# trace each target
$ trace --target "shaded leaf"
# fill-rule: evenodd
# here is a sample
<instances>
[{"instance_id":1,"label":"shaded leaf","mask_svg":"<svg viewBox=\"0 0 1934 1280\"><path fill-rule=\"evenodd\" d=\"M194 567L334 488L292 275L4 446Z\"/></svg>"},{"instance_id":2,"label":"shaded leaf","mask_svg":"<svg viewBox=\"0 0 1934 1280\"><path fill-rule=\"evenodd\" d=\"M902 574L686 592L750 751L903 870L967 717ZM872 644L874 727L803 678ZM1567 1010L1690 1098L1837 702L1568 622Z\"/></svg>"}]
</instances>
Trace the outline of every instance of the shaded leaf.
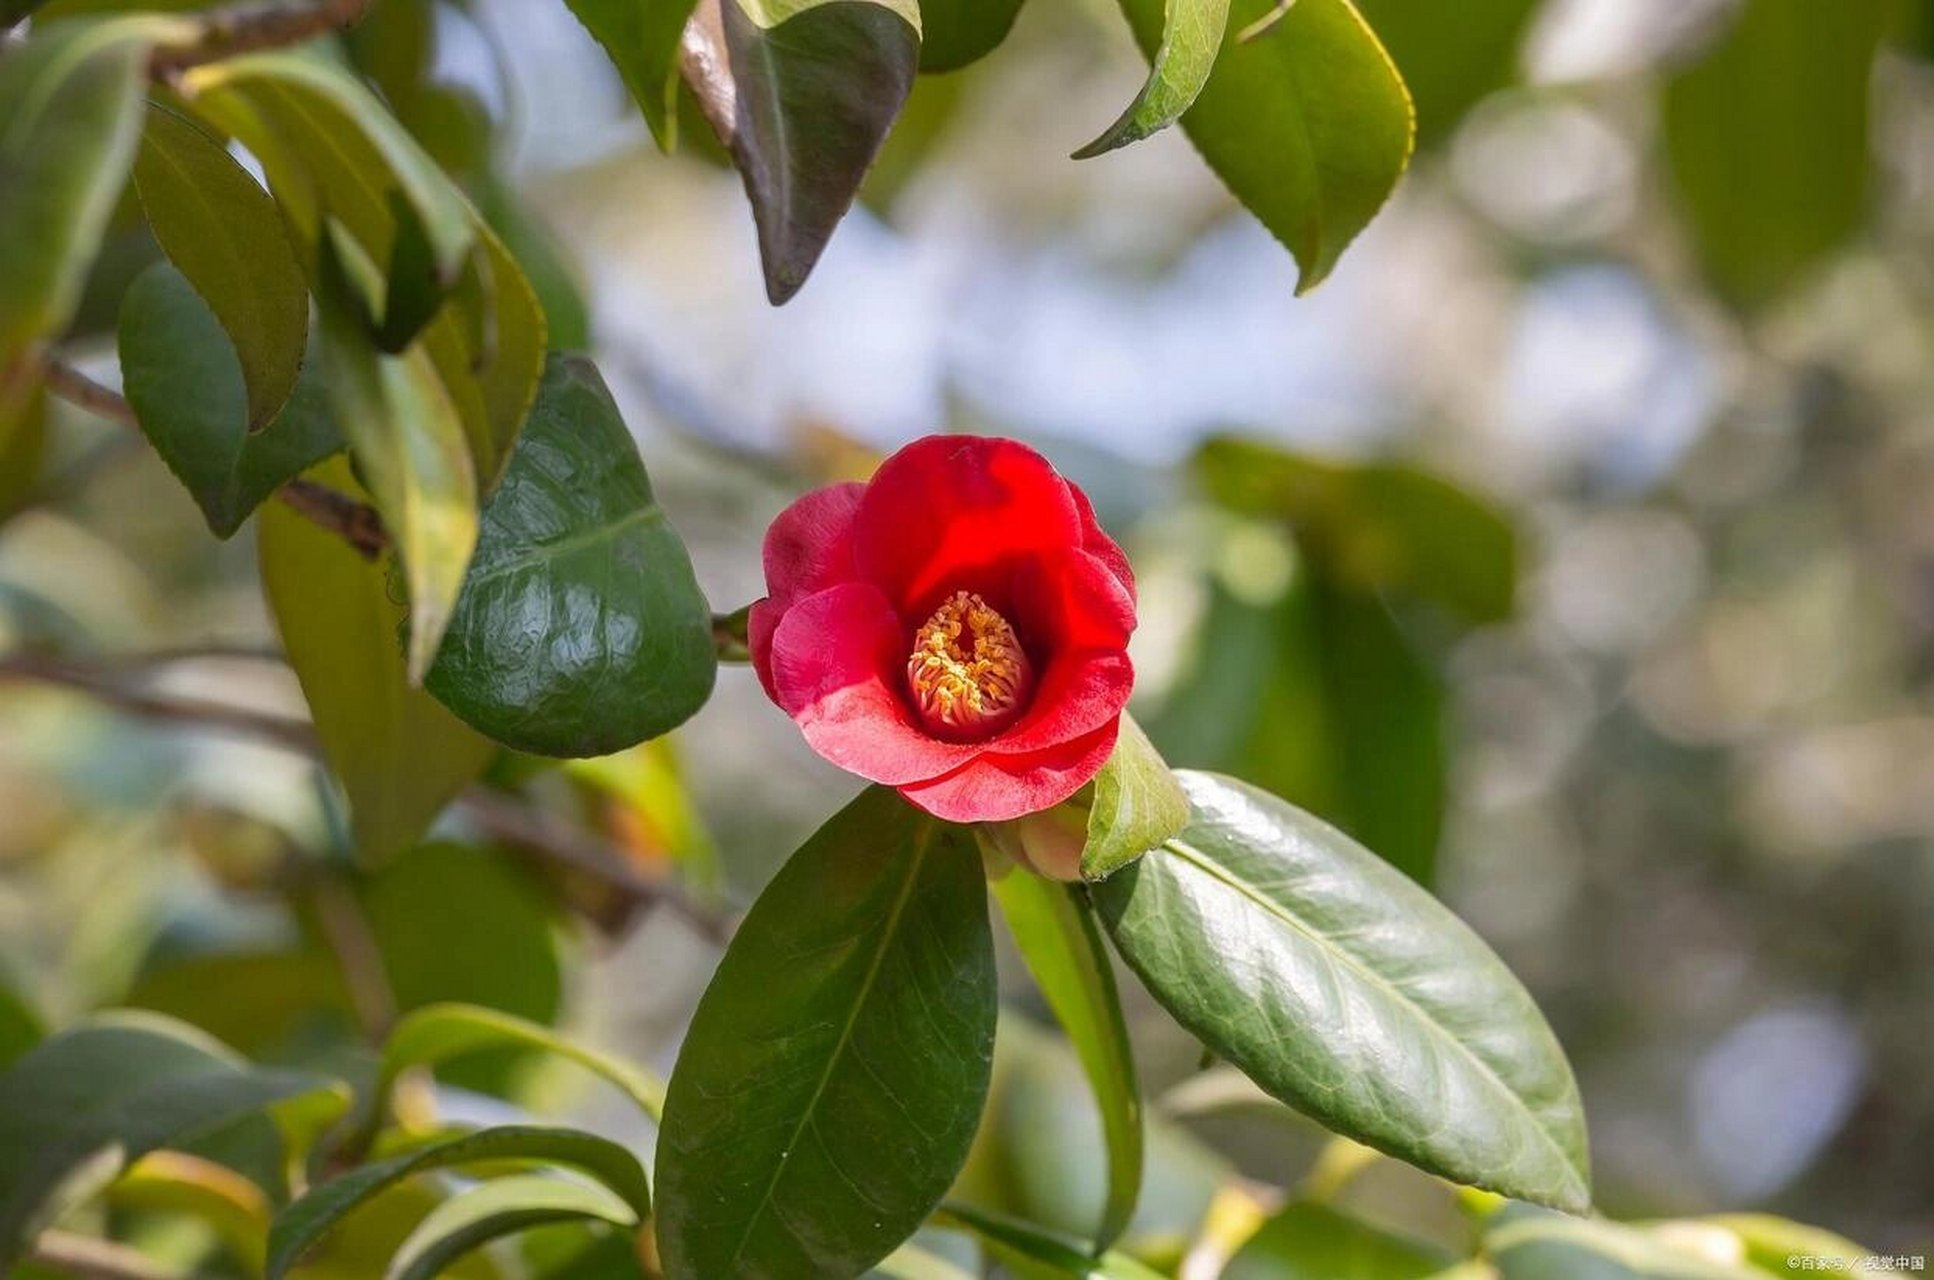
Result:
<instances>
[{"instance_id":1,"label":"shaded leaf","mask_svg":"<svg viewBox=\"0 0 1934 1280\"><path fill-rule=\"evenodd\" d=\"M39 1043L46 1033L43 1017L25 996L8 986L0 983L0 1071L4 1069Z\"/></svg>"},{"instance_id":2,"label":"shaded leaf","mask_svg":"<svg viewBox=\"0 0 1934 1280\"><path fill-rule=\"evenodd\" d=\"M411 1067L432 1066L482 1050L508 1048L542 1050L570 1060L613 1084L655 1121L663 1116L664 1085L640 1069L620 1059L592 1049L536 1023L494 1009L443 1002L413 1011L397 1022L385 1044L375 1094L383 1098L400 1074Z\"/></svg>"},{"instance_id":3,"label":"shaded leaf","mask_svg":"<svg viewBox=\"0 0 1934 1280\"><path fill-rule=\"evenodd\" d=\"M1006 38L1022 6L1023 0L920 0L919 9L922 31L919 70L924 73L940 73L960 69L987 55Z\"/></svg>"},{"instance_id":4,"label":"shaded leaf","mask_svg":"<svg viewBox=\"0 0 1934 1280\"><path fill-rule=\"evenodd\" d=\"M1451 1260L1440 1251L1392 1234L1314 1202L1291 1203L1269 1219L1246 1241L1221 1274L1221 1280L1427 1280L1440 1276Z\"/></svg>"},{"instance_id":5,"label":"shaded leaf","mask_svg":"<svg viewBox=\"0 0 1934 1280\"><path fill-rule=\"evenodd\" d=\"M698 0L566 0L570 9L606 52L640 108L659 147L670 152L676 140L677 63L681 37Z\"/></svg>"},{"instance_id":6,"label":"shaded leaf","mask_svg":"<svg viewBox=\"0 0 1934 1280\"><path fill-rule=\"evenodd\" d=\"M1748 1280L1765 1274L1751 1267L1714 1261L1696 1249L1681 1248L1654 1235L1609 1221L1573 1218L1513 1205L1494 1218L1484 1237L1484 1250L1501 1280L1546 1280L1557 1275L1569 1280Z\"/></svg>"},{"instance_id":7,"label":"shaded leaf","mask_svg":"<svg viewBox=\"0 0 1934 1280\"><path fill-rule=\"evenodd\" d=\"M1143 139L1175 122L1196 99L1208 81L1218 55L1228 21L1230 0L1167 0L1159 44L1153 56L1151 74L1135 100L1105 132L1073 154L1075 159L1090 158Z\"/></svg>"},{"instance_id":8,"label":"shaded leaf","mask_svg":"<svg viewBox=\"0 0 1934 1280\"><path fill-rule=\"evenodd\" d=\"M382 862L414 844L445 805L484 769L497 748L407 681L400 631L405 613L390 596L383 569L365 561L335 536L273 503L262 512L259 548L264 587L289 660L302 685L327 762L345 790L358 849L365 859ZM354 490L346 463L327 463L320 477L341 490Z\"/></svg>"},{"instance_id":9,"label":"shaded leaf","mask_svg":"<svg viewBox=\"0 0 1934 1280\"><path fill-rule=\"evenodd\" d=\"M1853 0L1830 8L1778 0L1746 0L1724 37L1697 62L1669 80L1662 97L1662 126L1670 170L1707 274L1719 291L1738 306L1753 307L1767 302L1854 234L1861 224L1870 189L1870 72L1892 8L1882 0Z\"/></svg>"},{"instance_id":10,"label":"shaded leaf","mask_svg":"<svg viewBox=\"0 0 1934 1280\"><path fill-rule=\"evenodd\" d=\"M741 173L756 221L768 295L775 305L787 301L801 287L847 209L911 89L919 57L921 20L915 0L702 0L685 38L692 58L687 75L706 117Z\"/></svg>"},{"instance_id":11,"label":"shaded leaf","mask_svg":"<svg viewBox=\"0 0 1934 1280\"><path fill-rule=\"evenodd\" d=\"M1154 995L1183 1026L1276 1097L1340 1133L1447 1177L1527 1200L1583 1211L1590 1203L1583 1117L1574 1081L1561 1049L1528 994L1476 935L1414 883L1338 831L1251 786L1214 775L1183 773L1194 817L1181 836L1091 891L1119 950Z\"/></svg>"},{"instance_id":12,"label":"shaded leaf","mask_svg":"<svg viewBox=\"0 0 1934 1280\"><path fill-rule=\"evenodd\" d=\"M1236 198L1290 250L1300 267L1299 292L1313 288L1328 275L1345 248L1381 208L1408 163L1413 137L1412 111L1404 86L1381 46L1348 0L1300 0L1264 35L1244 43L1238 33L1274 10L1276 0L1233 0L1220 54L1208 82L1181 120L1186 133ZM1166 0L1121 0L1143 51L1154 58L1166 27Z\"/></svg>"},{"instance_id":13,"label":"shaded leaf","mask_svg":"<svg viewBox=\"0 0 1934 1280\"><path fill-rule=\"evenodd\" d=\"M311 1190L278 1214L270 1233L268 1280L279 1280L348 1216L392 1186L418 1173L509 1160L524 1160L567 1166L591 1175L613 1192L641 1218L650 1213L651 1199L646 1175L633 1154L611 1141L577 1130L536 1126L500 1126L462 1135L401 1156L362 1166Z\"/></svg>"},{"instance_id":14,"label":"shaded leaf","mask_svg":"<svg viewBox=\"0 0 1934 1280\"><path fill-rule=\"evenodd\" d=\"M1142 1104L1136 1070L1110 961L1081 891L1013 867L991 880L992 890L1026 965L1080 1058L1100 1115L1108 1162L1107 1194L1095 1241L1098 1249L1112 1245L1129 1225L1141 1188L1144 1152Z\"/></svg>"},{"instance_id":15,"label":"shaded leaf","mask_svg":"<svg viewBox=\"0 0 1934 1280\"><path fill-rule=\"evenodd\" d=\"M979 857L956 830L931 821L886 789L875 786L831 819L786 864L745 917L696 1012L671 1083L659 1149L659 1243L669 1280L732 1276L752 1280L865 1272L911 1235L951 1182L967 1154L986 1094L995 1024L995 977Z\"/></svg>"},{"instance_id":16,"label":"shaded leaf","mask_svg":"<svg viewBox=\"0 0 1934 1280\"><path fill-rule=\"evenodd\" d=\"M522 267L544 315L546 340L553 351L585 351L591 346L589 309L584 297L581 271L553 232L506 182L488 181L480 199L482 212L508 252Z\"/></svg>"},{"instance_id":17,"label":"shaded leaf","mask_svg":"<svg viewBox=\"0 0 1934 1280\"><path fill-rule=\"evenodd\" d=\"M1444 140L1469 109L1485 96L1511 82L1517 74L1517 59L1540 0L1468 0L1455 6L1406 0L1352 0L1394 60L1415 103L1420 146L1433 145Z\"/></svg>"},{"instance_id":18,"label":"shaded leaf","mask_svg":"<svg viewBox=\"0 0 1934 1280\"><path fill-rule=\"evenodd\" d=\"M306 350L309 313L307 282L274 201L217 140L200 126L166 106L150 105L134 172L142 205L157 242L219 321L238 359L246 394L246 427L251 431L261 430L279 413L295 388Z\"/></svg>"},{"instance_id":19,"label":"shaded leaf","mask_svg":"<svg viewBox=\"0 0 1934 1280\"><path fill-rule=\"evenodd\" d=\"M40 387L25 388L19 403L11 405L0 401L0 521L12 514L32 493L39 481L41 466L46 453L49 431L46 395Z\"/></svg>"},{"instance_id":20,"label":"shaded leaf","mask_svg":"<svg viewBox=\"0 0 1934 1280\"><path fill-rule=\"evenodd\" d=\"M347 1092L330 1080L309 1074L251 1069L221 1045L180 1024L147 1014L103 1018L47 1040L15 1062L0 1079L0 1270L12 1264L39 1230L109 1185L126 1168L157 1147L187 1141L254 1112L302 1103L331 1114L340 1113Z\"/></svg>"},{"instance_id":21,"label":"shaded leaf","mask_svg":"<svg viewBox=\"0 0 1934 1280\"><path fill-rule=\"evenodd\" d=\"M137 278L124 299L119 335L123 390L142 429L169 468L186 487L217 537L229 537L279 486L343 446L316 370L303 377L272 422L259 432L249 433L244 373L219 319L179 270L158 262Z\"/></svg>"},{"instance_id":22,"label":"shaded leaf","mask_svg":"<svg viewBox=\"0 0 1934 1280\"><path fill-rule=\"evenodd\" d=\"M154 41L182 29L166 18L142 16L50 25L0 61L0 425L22 415L36 379L37 346L61 335L78 307L88 269L101 244L138 146L148 53Z\"/></svg>"},{"instance_id":23,"label":"shaded leaf","mask_svg":"<svg viewBox=\"0 0 1934 1280\"><path fill-rule=\"evenodd\" d=\"M441 651L426 681L429 690L475 728L518 750L564 757L602 756L664 733L695 713L712 691L717 665L709 606L698 588L686 550L656 502L634 443L595 367L583 359L554 357L505 479L484 509L480 540Z\"/></svg>"},{"instance_id":24,"label":"shaded leaf","mask_svg":"<svg viewBox=\"0 0 1934 1280\"><path fill-rule=\"evenodd\" d=\"M500 1238L539 1226L571 1221L598 1221L630 1229L638 1224L637 1212L618 1196L596 1184L530 1175L499 1178L455 1195L432 1210L396 1253L386 1274L386 1280L433 1280L456 1260Z\"/></svg>"}]
</instances>

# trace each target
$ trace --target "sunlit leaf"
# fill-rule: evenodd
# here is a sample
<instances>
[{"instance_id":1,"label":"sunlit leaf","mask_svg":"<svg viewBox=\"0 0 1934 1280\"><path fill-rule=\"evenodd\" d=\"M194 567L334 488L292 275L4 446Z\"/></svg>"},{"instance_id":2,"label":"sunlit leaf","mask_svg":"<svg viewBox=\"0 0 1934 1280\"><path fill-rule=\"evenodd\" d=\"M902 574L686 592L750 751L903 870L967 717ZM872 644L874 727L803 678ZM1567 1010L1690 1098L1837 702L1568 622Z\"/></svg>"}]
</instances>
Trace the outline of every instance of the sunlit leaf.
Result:
<instances>
[{"instance_id":1,"label":"sunlit leaf","mask_svg":"<svg viewBox=\"0 0 1934 1280\"><path fill-rule=\"evenodd\" d=\"M636 447L595 367L580 358L554 357L505 479L484 509L480 540L441 651L426 681L430 691L474 727L516 750L577 758L607 754L663 734L695 713L711 692L717 666L709 606L697 585L686 549L657 504Z\"/></svg>"},{"instance_id":2,"label":"sunlit leaf","mask_svg":"<svg viewBox=\"0 0 1934 1280\"><path fill-rule=\"evenodd\" d=\"M1455 6L1406 0L1352 0L1394 60L1415 103L1420 145L1432 145L1444 139L1474 103L1514 79L1518 55L1539 5L1539 0L1467 0Z\"/></svg>"},{"instance_id":3,"label":"sunlit leaf","mask_svg":"<svg viewBox=\"0 0 1934 1280\"><path fill-rule=\"evenodd\" d=\"M1233 194L1292 252L1300 268L1299 292L1313 288L1329 274L1343 251L1383 205L1408 163L1414 131L1410 101L1394 66L1349 0L1299 0L1265 34L1243 43L1238 34L1276 9L1276 0L1233 0L1214 71L1181 120L1186 133ZM1166 0L1121 0L1145 54L1156 56L1166 27Z\"/></svg>"},{"instance_id":4,"label":"sunlit leaf","mask_svg":"<svg viewBox=\"0 0 1934 1280\"><path fill-rule=\"evenodd\" d=\"M431 696L409 685L402 645L403 608L393 600L382 566L367 562L341 540L275 503L263 510L259 543L263 583L286 650L309 704L326 759L345 790L358 849L367 860L383 861L415 843L442 808L484 769L497 747L455 718ZM346 464L335 461L318 472L320 479L348 493L355 487Z\"/></svg>"},{"instance_id":5,"label":"sunlit leaf","mask_svg":"<svg viewBox=\"0 0 1934 1280\"><path fill-rule=\"evenodd\" d=\"M1343 834L1254 787L1214 775L1183 773L1194 816L1182 835L1091 891L1120 952L1155 996L1184 1027L1271 1093L1329 1128L1452 1179L1527 1200L1583 1211L1590 1203L1582 1107L1564 1054L1526 991L1478 937L1413 882Z\"/></svg>"},{"instance_id":6,"label":"sunlit leaf","mask_svg":"<svg viewBox=\"0 0 1934 1280\"><path fill-rule=\"evenodd\" d=\"M1142 1182L1144 1137L1141 1099L1135 1066L1110 961L1082 892L1019 868L1011 868L991 880L992 891L1026 964L1081 1060L1100 1113L1108 1163L1107 1195L1096 1237L1097 1246L1104 1249L1120 1237L1133 1215Z\"/></svg>"},{"instance_id":7,"label":"sunlit leaf","mask_svg":"<svg viewBox=\"0 0 1934 1280\"><path fill-rule=\"evenodd\" d=\"M215 138L197 124L166 106L151 105L134 169L137 188L151 228L160 246L217 318L237 357L246 391L246 427L260 431L281 411L297 384L307 342L309 308L306 278L272 199Z\"/></svg>"},{"instance_id":8,"label":"sunlit leaf","mask_svg":"<svg viewBox=\"0 0 1934 1280\"><path fill-rule=\"evenodd\" d=\"M637 1211L614 1193L597 1184L531 1175L499 1178L454 1195L427 1215L394 1256L385 1280L435 1280L450 1264L495 1240L540 1226L569 1221L597 1221L629 1229L637 1225Z\"/></svg>"},{"instance_id":9,"label":"sunlit leaf","mask_svg":"<svg viewBox=\"0 0 1934 1280\"><path fill-rule=\"evenodd\" d=\"M920 16L915 0L701 0L686 39L696 58L686 73L703 111L742 175L757 226L768 295L775 305L785 302L801 287L854 198L870 164L910 92L920 55Z\"/></svg>"},{"instance_id":10,"label":"sunlit leaf","mask_svg":"<svg viewBox=\"0 0 1934 1280\"><path fill-rule=\"evenodd\" d=\"M1135 100L1104 133L1074 153L1074 158L1090 158L1145 138L1175 122L1196 99L1208 81L1221 47L1230 9L1230 0L1167 0L1160 42L1153 56L1151 74Z\"/></svg>"},{"instance_id":11,"label":"sunlit leaf","mask_svg":"<svg viewBox=\"0 0 1934 1280\"><path fill-rule=\"evenodd\" d=\"M1570 1280L1753 1280L1766 1274L1753 1267L1712 1257L1698 1247L1684 1247L1650 1233L1608 1221L1580 1219L1514 1205L1496 1217L1484 1235L1484 1251L1502 1280L1547 1280L1558 1275Z\"/></svg>"},{"instance_id":12,"label":"sunlit leaf","mask_svg":"<svg viewBox=\"0 0 1934 1280\"><path fill-rule=\"evenodd\" d=\"M1242 1247L1221 1274L1221 1280L1436 1280L1450 1263L1450 1259L1436 1249L1394 1235L1316 1202L1293 1203L1272 1216Z\"/></svg>"},{"instance_id":13,"label":"sunlit leaf","mask_svg":"<svg viewBox=\"0 0 1934 1280\"><path fill-rule=\"evenodd\" d=\"M659 1244L669 1280L703 1280L723 1276L857 1275L906 1240L944 1193L967 1155L986 1092L995 1024L995 978L980 860L969 841L911 808L889 789L871 788L814 834L767 887L739 928L693 1019L671 1083L659 1148Z\"/></svg>"}]
</instances>

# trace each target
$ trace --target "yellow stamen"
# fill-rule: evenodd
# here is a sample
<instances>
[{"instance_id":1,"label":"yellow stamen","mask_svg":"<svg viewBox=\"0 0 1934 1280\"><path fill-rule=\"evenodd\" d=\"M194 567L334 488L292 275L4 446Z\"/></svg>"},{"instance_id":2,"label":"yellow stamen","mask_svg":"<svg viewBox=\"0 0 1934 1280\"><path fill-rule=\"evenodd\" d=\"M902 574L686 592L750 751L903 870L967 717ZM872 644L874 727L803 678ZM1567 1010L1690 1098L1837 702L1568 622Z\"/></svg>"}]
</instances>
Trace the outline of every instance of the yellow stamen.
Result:
<instances>
[{"instance_id":1,"label":"yellow stamen","mask_svg":"<svg viewBox=\"0 0 1934 1280\"><path fill-rule=\"evenodd\" d=\"M1033 682L1032 666L1010 623L974 592L958 591L938 607L916 634L907 669L915 707L930 730L947 737L983 738L1005 727L1023 710Z\"/></svg>"}]
</instances>

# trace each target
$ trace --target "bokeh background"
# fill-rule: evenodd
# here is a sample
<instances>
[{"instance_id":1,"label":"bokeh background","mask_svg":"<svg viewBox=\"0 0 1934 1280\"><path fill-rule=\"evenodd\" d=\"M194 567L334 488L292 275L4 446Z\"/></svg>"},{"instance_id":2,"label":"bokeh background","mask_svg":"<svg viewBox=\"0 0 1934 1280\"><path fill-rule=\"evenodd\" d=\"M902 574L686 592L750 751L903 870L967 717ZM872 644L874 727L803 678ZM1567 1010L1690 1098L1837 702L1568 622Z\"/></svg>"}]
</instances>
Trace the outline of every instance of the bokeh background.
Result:
<instances>
[{"instance_id":1,"label":"bokeh background","mask_svg":"<svg viewBox=\"0 0 1934 1280\"><path fill-rule=\"evenodd\" d=\"M1086 485L1142 577L1137 711L1174 762L1242 772L1332 815L1447 899L1524 977L1572 1056L1589 1113L1600 1205L1626 1218L1765 1207L1892 1251L1934 1242L1934 141L1934 71L1916 3L1491 0L1473 22L1410 17L1411 45L1390 40L1420 99L1421 150L1395 198L1321 289L1298 299L1291 258L1223 192L1177 130L1093 162L1066 158L1131 97L1145 69L1111 4L1034 0L997 54L964 74L923 80L864 197L795 303L767 307L743 193L701 145L661 157L608 65L561 5L486 0L438 11L435 73L502 131L493 166L550 228L587 301L591 339L718 610L758 596L758 535L790 497L941 427L1023 436ZM170 1010L264 1056L330 1054L353 1039L358 1010L330 944L332 906L275 894L278 858L329 856L341 820L311 763L248 739L106 710L84 695L0 679L0 987L0 1025L131 1003ZM0 477L0 641L82 655L160 695L301 714L260 597L248 535L217 545L161 464L117 428L64 409L46 460ZM397 1004L466 997L559 1022L666 1069L719 946L673 911L563 911L583 893L455 844L354 887ZM676 866L702 900L739 907L855 784L817 761L739 667L696 721L648 751L524 779L654 868ZM1143 1231L1190 1232L1230 1176L1281 1186L1307 1174L1321 1140L1211 1065L1126 980L1146 1076L1161 1120ZM1099 1147L1078 1072L1050 1034L1008 1025L976 1193L1044 1221L1080 1226L1100 1185ZM1380 1170L1353 1190L1373 1216L1451 1215L1401 1170ZM566 1095L586 1121L629 1133L620 1108ZM111 310L87 356L112 379ZM1014 1006L1040 1015L1017 966L1009 965ZM458 1111L509 1106L482 1093L445 1098Z\"/></svg>"}]
</instances>

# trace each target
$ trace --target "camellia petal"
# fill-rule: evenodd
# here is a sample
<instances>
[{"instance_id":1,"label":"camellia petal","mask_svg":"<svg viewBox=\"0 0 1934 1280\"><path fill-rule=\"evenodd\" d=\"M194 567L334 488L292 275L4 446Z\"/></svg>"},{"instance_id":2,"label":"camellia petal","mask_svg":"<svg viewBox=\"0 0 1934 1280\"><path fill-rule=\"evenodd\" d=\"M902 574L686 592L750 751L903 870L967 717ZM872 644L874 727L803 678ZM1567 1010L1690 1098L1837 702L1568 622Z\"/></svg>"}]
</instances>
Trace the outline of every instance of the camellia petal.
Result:
<instances>
[{"instance_id":1,"label":"camellia petal","mask_svg":"<svg viewBox=\"0 0 1934 1280\"><path fill-rule=\"evenodd\" d=\"M1068 487L1075 503L1084 530L1083 549L1102 561L1126 591L1132 610L1137 601L1136 585L1132 568L1121 548L1101 527L1091 501L1081 489L1069 483Z\"/></svg>"},{"instance_id":2,"label":"camellia petal","mask_svg":"<svg viewBox=\"0 0 1934 1280\"><path fill-rule=\"evenodd\" d=\"M1008 757L987 752L954 772L931 781L900 786L900 793L914 805L944 820L959 822L1005 821L1053 807L1070 798L1098 772L1112 753L1119 731L1119 718L1089 734L1038 753Z\"/></svg>"}]
</instances>

